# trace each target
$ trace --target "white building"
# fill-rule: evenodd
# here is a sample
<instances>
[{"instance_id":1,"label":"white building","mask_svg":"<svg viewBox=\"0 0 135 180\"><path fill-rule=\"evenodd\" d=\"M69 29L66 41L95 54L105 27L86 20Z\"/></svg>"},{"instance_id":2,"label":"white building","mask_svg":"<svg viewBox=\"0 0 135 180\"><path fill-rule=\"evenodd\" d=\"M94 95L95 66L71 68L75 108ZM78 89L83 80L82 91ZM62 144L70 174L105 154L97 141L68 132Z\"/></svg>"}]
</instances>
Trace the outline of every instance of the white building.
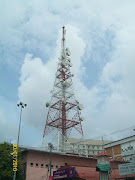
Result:
<instances>
[{"instance_id":1,"label":"white building","mask_svg":"<svg viewBox=\"0 0 135 180\"><path fill-rule=\"evenodd\" d=\"M111 141L94 140L82 139L84 140L80 139L71 138L69 139L68 140L69 143L67 143L68 145L67 144L68 149L74 153L79 154L87 154L89 156L94 156L98 154L104 150L104 144L110 143Z\"/></svg>"},{"instance_id":2,"label":"white building","mask_svg":"<svg viewBox=\"0 0 135 180\"><path fill-rule=\"evenodd\" d=\"M105 145L104 148L105 148L107 153L113 156L116 160L131 161L135 161L135 135L133 136L132 136L116 141L114 141Z\"/></svg>"}]
</instances>

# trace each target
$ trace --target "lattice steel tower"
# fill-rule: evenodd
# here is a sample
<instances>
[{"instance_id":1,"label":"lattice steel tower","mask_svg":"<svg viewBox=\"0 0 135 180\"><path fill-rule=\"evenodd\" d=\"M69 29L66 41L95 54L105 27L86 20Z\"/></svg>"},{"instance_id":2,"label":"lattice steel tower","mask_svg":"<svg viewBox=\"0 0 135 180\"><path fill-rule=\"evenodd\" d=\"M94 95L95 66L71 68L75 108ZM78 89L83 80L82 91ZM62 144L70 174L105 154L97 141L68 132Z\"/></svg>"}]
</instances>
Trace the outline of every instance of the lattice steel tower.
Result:
<instances>
[{"instance_id":1,"label":"lattice steel tower","mask_svg":"<svg viewBox=\"0 0 135 180\"><path fill-rule=\"evenodd\" d=\"M62 42L62 46L61 55L59 59L57 71L53 89L50 103L46 102L46 107L49 107L45 126L43 136L43 138L51 132L55 128L57 128L60 135L59 142L59 150L64 151L65 151L66 147L66 141L73 127L83 136L83 132L81 122L85 119L82 117L80 117L80 112L83 108L83 107L76 99L75 101L75 96L73 92L73 85L72 80L73 74L71 74L70 69L72 65L70 57L71 54L69 49L65 47L65 27L63 27L62 32L63 30Z\"/></svg>"}]
</instances>

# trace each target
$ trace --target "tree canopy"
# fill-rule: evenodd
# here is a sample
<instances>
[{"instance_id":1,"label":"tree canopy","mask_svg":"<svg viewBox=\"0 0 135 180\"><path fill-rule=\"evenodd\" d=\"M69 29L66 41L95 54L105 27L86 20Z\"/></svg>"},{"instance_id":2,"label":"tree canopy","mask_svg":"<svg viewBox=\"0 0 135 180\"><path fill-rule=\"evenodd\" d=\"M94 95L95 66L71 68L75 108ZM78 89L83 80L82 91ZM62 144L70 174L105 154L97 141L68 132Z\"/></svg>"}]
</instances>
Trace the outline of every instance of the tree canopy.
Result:
<instances>
[{"instance_id":1,"label":"tree canopy","mask_svg":"<svg viewBox=\"0 0 135 180\"><path fill-rule=\"evenodd\" d=\"M13 168L13 145L5 142L4 143L0 143L0 180L12 180L13 178L13 173L14 175ZM22 163L22 154L20 149L18 152L18 155L17 160L18 158L17 165L17 169L18 169L16 173L16 180L24 180L23 166Z\"/></svg>"}]
</instances>

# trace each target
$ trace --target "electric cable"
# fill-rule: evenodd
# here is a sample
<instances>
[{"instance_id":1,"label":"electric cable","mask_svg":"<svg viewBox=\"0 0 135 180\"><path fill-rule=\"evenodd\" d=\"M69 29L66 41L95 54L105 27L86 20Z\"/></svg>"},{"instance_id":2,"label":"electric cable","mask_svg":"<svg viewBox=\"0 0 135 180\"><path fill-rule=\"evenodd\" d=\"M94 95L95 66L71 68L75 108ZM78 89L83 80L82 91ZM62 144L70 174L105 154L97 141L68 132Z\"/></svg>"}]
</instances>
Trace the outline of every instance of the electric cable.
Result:
<instances>
[{"instance_id":1,"label":"electric cable","mask_svg":"<svg viewBox=\"0 0 135 180\"><path fill-rule=\"evenodd\" d=\"M112 132L107 134L96 137L92 138L79 141L77 143L85 141L86 142L90 140L92 140L102 138L106 136L112 135L118 133L129 129L133 129L135 126L131 126L133 127L130 127L123 129Z\"/></svg>"}]
</instances>

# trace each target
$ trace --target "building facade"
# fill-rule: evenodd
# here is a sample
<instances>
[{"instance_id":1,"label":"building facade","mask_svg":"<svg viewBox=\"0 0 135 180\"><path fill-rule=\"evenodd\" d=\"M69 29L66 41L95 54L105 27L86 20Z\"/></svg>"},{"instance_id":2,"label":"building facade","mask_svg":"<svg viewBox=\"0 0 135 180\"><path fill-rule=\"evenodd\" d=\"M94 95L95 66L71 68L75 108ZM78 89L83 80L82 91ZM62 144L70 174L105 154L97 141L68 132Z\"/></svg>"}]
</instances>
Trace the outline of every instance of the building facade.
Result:
<instances>
[{"instance_id":1,"label":"building facade","mask_svg":"<svg viewBox=\"0 0 135 180\"><path fill-rule=\"evenodd\" d=\"M105 145L104 146L105 149L108 154L112 156L115 160L127 161L131 162L129 161L135 161L135 136L131 136L117 141L114 141Z\"/></svg>"},{"instance_id":2,"label":"building facade","mask_svg":"<svg viewBox=\"0 0 135 180\"><path fill-rule=\"evenodd\" d=\"M76 171L76 174L78 174L78 177L85 180L99 180L99 172L95 170L98 162L96 157L86 158L88 157L82 157L73 155L59 154L61 153L52 152L50 156L50 152L45 151L31 148L26 148L22 150L23 156L23 161L25 176L25 180L47 180L50 174L53 175L53 171L55 171L64 166L67 165L71 167L75 167ZM116 178L120 178L118 169L118 165L122 162L118 162L112 161L114 162L110 162L111 173L109 174L108 175L111 180L113 180ZM51 156L51 164L50 162L50 158ZM51 166L51 171L50 170L50 164Z\"/></svg>"},{"instance_id":3,"label":"building facade","mask_svg":"<svg viewBox=\"0 0 135 180\"><path fill-rule=\"evenodd\" d=\"M69 145L68 143L68 148L66 148L72 150L72 153L81 154L87 154L88 157L93 156L95 156L100 153L104 150L104 144L110 143L111 141L94 140L82 139L84 140L74 138L70 138L69 140L68 138Z\"/></svg>"},{"instance_id":4,"label":"building facade","mask_svg":"<svg viewBox=\"0 0 135 180\"><path fill-rule=\"evenodd\" d=\"M27 149L23 150L23 162L25 169L25 176L26 180L46 180L50 174L50 152L43 151L41 150L30 149ZM100 173L96 172L96 168L97 160L93 158L80 157L76 156L66 155L53 152L52 151L51 158L51 175L53 175L53 171L55 171L61 167L65 166L66 163L72 167L76 167L77 172L79 172L80 176L84 178L85 179L93 180L98 180L99 178L99 174Z\"/></svg>"}]
</instances>

